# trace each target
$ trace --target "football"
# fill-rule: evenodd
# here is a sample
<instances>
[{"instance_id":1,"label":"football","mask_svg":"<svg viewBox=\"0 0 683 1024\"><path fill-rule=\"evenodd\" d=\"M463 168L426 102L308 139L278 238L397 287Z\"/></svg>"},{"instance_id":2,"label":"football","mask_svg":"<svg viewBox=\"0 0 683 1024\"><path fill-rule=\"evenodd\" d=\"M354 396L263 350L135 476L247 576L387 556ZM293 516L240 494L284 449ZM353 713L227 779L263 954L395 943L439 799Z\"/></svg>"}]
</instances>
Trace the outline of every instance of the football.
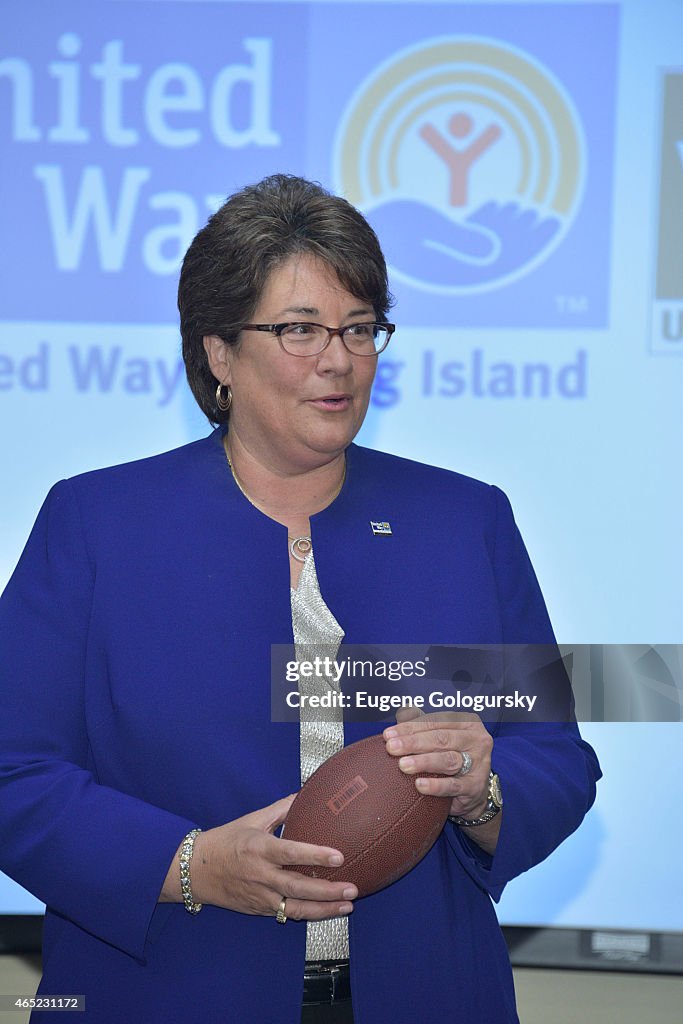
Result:
<instances>
[{"instance_id":1,"label":"football","mask_svg":"<svg viewBox=\"0 0 683 1024\"><path fill-rule=\"evenodd\" d=\"M345 860L340 868L316 866L290 866L292 870L314 877L352 882L357 886L361 897L376 892L402 877L426 855L443 829L452 798L421 795L415 785L415 776L406 775L398 766L398 758L388 753L382 735L376 735L345 747L322 764L310 777L296 796L286 819L283 838L332 847L343 853Z\"/></svg>"}]
</instances>

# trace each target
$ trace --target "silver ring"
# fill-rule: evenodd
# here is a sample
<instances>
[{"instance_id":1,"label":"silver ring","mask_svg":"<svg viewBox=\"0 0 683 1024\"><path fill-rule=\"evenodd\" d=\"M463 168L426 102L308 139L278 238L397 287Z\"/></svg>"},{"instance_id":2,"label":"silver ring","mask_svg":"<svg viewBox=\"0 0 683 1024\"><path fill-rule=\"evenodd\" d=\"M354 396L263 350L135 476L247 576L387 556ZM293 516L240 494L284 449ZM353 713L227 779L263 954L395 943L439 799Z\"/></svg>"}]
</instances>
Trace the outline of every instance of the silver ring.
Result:
<instances>
[{"instance_id":1,"label":"silver ring","mask_svg":"<svg viewBox=\"0 0 683 1024\"><path fill-rule=\"evenodd\" d=\"M455 773L456 777L466 775L471 771L473 763L471 756L465 751L461 751L460 755L463 761L462 765L458 772Z\"/></svg>"},{"instance_id":2,"label":"silver ring","mask_svg":"<svg viewBox=\"0 0 683 1024\"><path fill-rule=\"evenodd\" d=\"M277 923L281 924L285 924L287 920L287 916L285 911L286 905L286 897L283 897L280 902L277 909L276 918Z\"/></svg>"}]
</instances>

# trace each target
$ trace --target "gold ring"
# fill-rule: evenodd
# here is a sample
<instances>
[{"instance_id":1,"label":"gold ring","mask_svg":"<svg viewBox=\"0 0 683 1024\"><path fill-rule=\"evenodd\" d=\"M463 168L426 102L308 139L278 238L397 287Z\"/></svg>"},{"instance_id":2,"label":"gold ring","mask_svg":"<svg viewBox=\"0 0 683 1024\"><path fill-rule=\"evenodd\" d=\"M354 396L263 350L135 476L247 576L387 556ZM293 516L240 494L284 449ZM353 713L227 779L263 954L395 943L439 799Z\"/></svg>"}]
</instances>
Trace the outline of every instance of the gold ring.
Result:
<instances>
[{"instance_id":1,"label":"gold ring","mask_svg":"<svg viewBox=\"0 0 683 1024\"><path fill-rule=\"evenodd\" d=\"M287 916L285 912L286 904L286 897L283 897L279 903L276 915L276 919L277 923L281 924L285 924L287 920Z\"/></svg>"}]
</instances>

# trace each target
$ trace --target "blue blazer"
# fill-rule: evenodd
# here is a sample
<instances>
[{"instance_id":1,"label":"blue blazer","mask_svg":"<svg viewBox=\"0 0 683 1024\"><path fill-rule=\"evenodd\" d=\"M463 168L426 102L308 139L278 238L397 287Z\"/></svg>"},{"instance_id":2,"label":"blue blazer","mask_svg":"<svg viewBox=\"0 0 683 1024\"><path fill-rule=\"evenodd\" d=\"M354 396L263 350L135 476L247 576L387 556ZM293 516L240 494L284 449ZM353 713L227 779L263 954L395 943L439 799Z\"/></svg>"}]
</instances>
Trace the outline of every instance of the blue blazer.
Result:
<instances>
[{"instance_id":1,"label":"blue blazer","mask_svg":"<svg viewBox=\"0 0 683 1024\"><path fill-rule=\"evenodd\" d=\"M206 906L196 918L179 906L156 902L179 841L192 827L212 828L299 789L298 724L270 721L270 644L292 642L287 531L247 502L230 477L218 429L207 438L164 455L60 482L49 494L0 605L0 802L1 868L46 903L43 994L86 994L86 1022L163 1024L242 1021L299 1024L306 926ZM349 920L355 1024L439 1019L494 1024L517 1021L510 966L492 904L509 880L543 859L578 826L594 799L598 762L573 725L505 725L494 729L493 766L501 777L506 805L498 849L491 859L450 823L425 859L398 883L358 902ZM468 478L352 445L347 452L347 480L333 504L310 521L321 593L352 643L541 643L553 640L549 617L507 500L500 490ZM381 725L352 724L346 728L346 743L381 729ZM370 520L389 520L392 537L373 537Z\"/></svg>"}]
</instances>

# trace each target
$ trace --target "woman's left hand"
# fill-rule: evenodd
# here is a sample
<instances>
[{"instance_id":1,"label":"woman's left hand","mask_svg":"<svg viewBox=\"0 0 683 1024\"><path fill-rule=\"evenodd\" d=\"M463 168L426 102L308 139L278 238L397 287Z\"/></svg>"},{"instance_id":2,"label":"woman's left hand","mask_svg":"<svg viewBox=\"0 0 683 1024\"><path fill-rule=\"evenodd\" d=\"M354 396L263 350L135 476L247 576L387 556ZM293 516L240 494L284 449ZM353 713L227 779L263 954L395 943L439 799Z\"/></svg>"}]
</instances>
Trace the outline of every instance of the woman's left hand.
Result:
<instances>
[{"instance_id":1,"label":"woman's left hand","mask_svg":"<svg viewBox=\"0 0 683 1024\"><path fill-rule=\"evenodd\" d=\"M493 740L477 714L462 712L440 712L432 714L399 713L397 724L386 729L383 734L389 753L399 758L399 767L407 774L416 776L416 787L425 795L448 796L452 798L449 814L473 819L483 814L487 806L489 777ZM462 753L467 753L471 759L471 770L466 774L461 774L466 759ZM419 777L425 772L441 774L444 778L429 778Z\"/></svg>"}]
</instances>

